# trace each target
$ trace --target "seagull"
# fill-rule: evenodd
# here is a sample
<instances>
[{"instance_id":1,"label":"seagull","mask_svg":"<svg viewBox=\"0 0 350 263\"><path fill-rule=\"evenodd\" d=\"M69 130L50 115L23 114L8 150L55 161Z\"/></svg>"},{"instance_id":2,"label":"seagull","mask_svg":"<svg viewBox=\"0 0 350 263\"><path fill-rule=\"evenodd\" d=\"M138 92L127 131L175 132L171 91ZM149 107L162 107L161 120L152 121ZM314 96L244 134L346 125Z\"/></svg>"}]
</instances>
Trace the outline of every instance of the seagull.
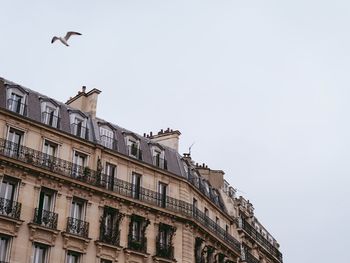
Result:
<instances>
[{"instance_id":1,"label":"seagull","mask_svg":"<svg viewBox=\"0 0 350 263\"><path fill-rule=\"evenodd\" d=\"M52 38L51 43L53 43L57 40L60 40L64 45L69 46L67 42L69 38L73 35L82 35L82 34L77 32L69 31L63 39L63 37L59 37L55 36Z\"/></svg>"}]
</instances>

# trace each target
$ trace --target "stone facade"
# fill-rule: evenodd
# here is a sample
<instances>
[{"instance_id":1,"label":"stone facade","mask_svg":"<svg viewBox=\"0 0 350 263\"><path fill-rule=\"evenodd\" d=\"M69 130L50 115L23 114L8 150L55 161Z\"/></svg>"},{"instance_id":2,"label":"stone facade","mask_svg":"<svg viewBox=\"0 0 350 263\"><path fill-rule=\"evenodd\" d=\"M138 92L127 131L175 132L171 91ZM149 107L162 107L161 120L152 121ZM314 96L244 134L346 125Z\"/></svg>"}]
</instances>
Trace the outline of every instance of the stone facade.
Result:
<instances>
[{"instance_id":1,"label":"stone facade","mask_svg":"<svg viewBox=\"0 0 350 263\"><path fill-rule=\"evenodd\" d=\"M0 79L0 262L27 263L65 262L70 263L100 263L122 262L131 263L170 262L199 263L262 262L282 262L282 256L278 249L279 245L255 217L252 205L242 197L237 198L233 190L224 179L223 171L210 169L205 165L195 164L188 153L182 157L178 152L178 142L181 132L168 129L159 133L141 136L96 117L97 97L100 91L95 89L86 93L84 89L64 104L9 81Z\"/></svg>"}]
</instances>

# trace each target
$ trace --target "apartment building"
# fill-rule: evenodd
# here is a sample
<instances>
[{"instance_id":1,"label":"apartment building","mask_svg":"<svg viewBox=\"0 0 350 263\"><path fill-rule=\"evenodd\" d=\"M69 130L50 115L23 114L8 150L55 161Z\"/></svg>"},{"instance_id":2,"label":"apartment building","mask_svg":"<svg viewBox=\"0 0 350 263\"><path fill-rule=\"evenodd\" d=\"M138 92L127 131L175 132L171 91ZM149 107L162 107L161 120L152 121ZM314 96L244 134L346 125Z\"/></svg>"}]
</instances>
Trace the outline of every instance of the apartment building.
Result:
<instances>
[{"instance_id":1,"label":"apartment building","mask_svg":"<svg viewBox=\"0 0 350 263\"><path fill-rule=\"evenodd\" d=\"M140 135L109 122L96 116L97 101L100 90L94 89L87 91L85 87L75 96L63 103L0 77L0 262L23 263L44 263L53 262L76 263L106 263L119 262L138 263L163 262L204 263L226 263L241 262L282 263L282 256L277 242L255 216L252 204L242 197L237 197L234 189L224 179L224 171L210 169L207 165L194 163L190 154L180 155L178 150L180 131L168 129L159 132Z\"/></svg>"}]
</instances>

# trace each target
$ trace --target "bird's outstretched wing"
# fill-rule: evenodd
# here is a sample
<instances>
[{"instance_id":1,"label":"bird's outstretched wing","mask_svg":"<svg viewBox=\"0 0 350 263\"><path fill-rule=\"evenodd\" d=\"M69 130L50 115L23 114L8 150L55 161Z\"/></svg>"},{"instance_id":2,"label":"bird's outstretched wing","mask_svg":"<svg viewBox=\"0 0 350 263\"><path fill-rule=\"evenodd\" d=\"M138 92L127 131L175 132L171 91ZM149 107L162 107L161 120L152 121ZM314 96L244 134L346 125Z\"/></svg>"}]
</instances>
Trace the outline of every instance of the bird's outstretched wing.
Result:
<instances>
[{"instance_id":1,"label":"bird's outstretched wing","mask_svg":"<svg viewBox=\"0 0 350 263\"><path fill-rule=\"evenodd\" d=\"M64 37L67 42L69 38L73 35L81 35L83 34L76 32L72 31L68 31L70 32L67 32L66 36Z\"/></svg>"},{"instance_id":2,"label":"bird's outstretched wing","mask_svg":"<svg viewBox=\"0 0 350 263\"><path fill-rule=\"evenodd\" d=\"M58 37L54 36L51 41L51 43L55 43L54 42L59 39Z\"/></svg>"}]
</instances>

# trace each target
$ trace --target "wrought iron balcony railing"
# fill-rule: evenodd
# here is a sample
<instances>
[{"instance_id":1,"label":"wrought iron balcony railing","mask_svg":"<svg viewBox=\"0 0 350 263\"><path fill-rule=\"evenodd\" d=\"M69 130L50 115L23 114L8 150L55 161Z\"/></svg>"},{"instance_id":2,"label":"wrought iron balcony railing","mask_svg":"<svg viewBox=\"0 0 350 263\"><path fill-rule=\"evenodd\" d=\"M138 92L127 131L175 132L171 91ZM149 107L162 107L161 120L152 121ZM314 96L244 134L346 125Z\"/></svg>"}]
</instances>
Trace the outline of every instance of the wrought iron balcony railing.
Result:
<instances>
[{"instance_id":1,"label":"wrought iron balcony railing","mask_svg":"<svg viewBox=\"0 0 350 263\"><path fill-rule=\"evenodd\" d=\"M104 178L109 178L100 171L96 171L89 169L85 169L85 174L83 168L79 168L80 173L72 172L74 164L59 158L50 157L50 166L47 161L48 156L42 152L23 146L19 146L1 138L0 140L0 155L6 156L32 165L62 175L105 189L106 185ZM181 200L166 196L165 206L163 207L162 196L157 192L141 187L140 186L138 197L137 199L145 203L164 208L165 209L194 219L194 221L198 222L206 229L210 231L233 249L236 253L240 254L240 243L224 229L217 224L202 212L191 204ZM114 181L113 191L120 195L131 198L135 198L134 190L135 188L132 183L115 178ZM15 155L11 154L10 148L11 149L15 146L17 150Z\"/></svg>"},{"instance_id":2,"label":"wrought iron balcony railing","mask_svg":"<svg viewBox=\"0 0 350 263\"><path fill-rule=\"evenodd\" d=\"M83 126L80 124L72 123L71 126L71 133L74 135L84 139L88 139L89 137L89 130L88 128Z\"/></svg>"},{"instance_id":3,"label":"wrought iron balcony railing","mask_svg":"<svg viewBox=\"0 0 350 263\"><path fill-rule=\"evenodd\" d=\"M134 236L129 234L128 237L128 248L132 250L144 253L147 253L147 238L145 237L140 237Z\"/></svg>"},{"instance_id":4,"label":"wrought iron balcony railing","mask_svg":"<svg viewBox=\"0 0 350 263\"><path fill-rule=\"evenodd\" d=\"M117 228L120 226L114 226L110 228L107 227L103 224L101 224L100 239L100 241L111 245L118 246L120 245L120 230Z\"/></svg>"},{"instance_id":5,"label":"wrought iron balcony railing","mask_svg":"<svg viewBox=\"0 0 350 263\"><path fill-rule=\"evenodd\" d=\"M45 227L53 229L57 229L58 215L58 214L53 212L37 208L35 208L34 213L34 217L33 222L36 224L41 225Z\"/></svg>"},{"instance_id":6,"label":"wrought iron balcony railing","mask_svg":"<svg viewBox=\"0 0 350 263\"><path fill-rule=\"evenodd\" d=\"M58 128L60 124L60 117L55 115L54 116L54 112L42 112L42 122L46 124L55 128Z\"/></svg>"},{"instance_id":7,"label":"wrought iron balcony railing","mask_svg":"<svg viewBox=\"0 0 350 263\"><path fill-rule=\"evenodd\" d=\"M158 167L163 169L167 170L167 160L159 157L157 156L153 156L153 164Z\"/></svg>"},{"instance_id":8,"label":"wrought iron balcony railing","mask_svg":"<svg viewBox=\"0 0 350 263\"><path fill-rule=\"evenodd\" d=\"M21 101L16 100L12 99L8 99L7 102L7 108L11 111L15 112L24 116L27 116L27 105L23 103L21 103Z\"/></svg>"},{"instance_id":9,"label":"wrought iron balcony railing","mask_svg":"<svg viewBox=\"0 0 350 263\"><path fill-rule=\"evenodd\" d=\"M18 220L20 219L21 207L21 203L0 197L0 215L2 215L13 218Z\"/></svg>"},{"instance_id":10,"label":"wrought iron balcony railing","mask_svg":"<svg viewBox=\"0 0 350 263\"><path fill-rule=\"evenodd\" d=\"M275 247L261 234L243 218L239 218L237 221L238 225L238 227L242 229L255 240L262 246L267 250L281 262L283 261L282 254L279 250Z\"/></svg>"},{"instance_id":11,"label":"wrought iron balcony railing","mask_svg":"<svg viewBox=\"0 0 350 263\"><path fill-rule=\"evenodd\" d=\"M68 217L67 222L67 227L66 231L69 233L81 236L85 238L88 238L89 227L89 223L79 219Z\"/></svg>"},{"instance_id":12,"label":"wrought iron balcony railing","mask_svg":"<svg viewBox=\"0 0 350 263\"><path fill-rule=\"evenodd\" d=\"M174 248L171 244L167 244L161 243L157 240L156 247L156 256L159 257L171 260L174 260Z\"/></svg>"},{"instance_id":13,"label":"wrought iron balcony railing","mask_svg":"<svg viewBox=\"0 0 350 263\"><path fill-rule=\"evenodd\" d=\"M142 157L142 150L136 147L132 146L128 146L127 148L128 152L128 155L140 160L144 159Z\"/></svg>"}]
</instances>

